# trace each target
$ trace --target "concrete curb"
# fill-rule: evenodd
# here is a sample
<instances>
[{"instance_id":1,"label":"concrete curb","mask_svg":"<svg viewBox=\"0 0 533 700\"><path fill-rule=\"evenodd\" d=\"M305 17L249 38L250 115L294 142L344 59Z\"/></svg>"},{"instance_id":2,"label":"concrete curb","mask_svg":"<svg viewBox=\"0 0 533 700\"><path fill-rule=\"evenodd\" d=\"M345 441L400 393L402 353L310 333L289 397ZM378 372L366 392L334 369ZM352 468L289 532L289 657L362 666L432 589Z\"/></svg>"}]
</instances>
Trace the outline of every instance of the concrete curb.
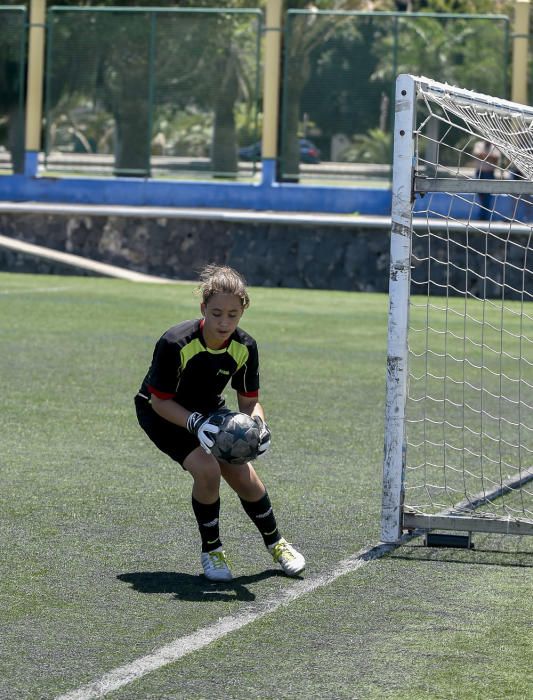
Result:
<instances>
[{"instance_id":1,"label":"concrete curb","mask_svg":"<svg viewBox=\"0 0 533 700\"><path fill-rule=\"evenodd\" d=\"M178 284L180 281L140 273L116 266L96 261L77 255L63 252L0 235L0 246L18 252L55 261L70 266L90 271L99 275L136 282L163 284Z\"/></svg>"}]
</instances>

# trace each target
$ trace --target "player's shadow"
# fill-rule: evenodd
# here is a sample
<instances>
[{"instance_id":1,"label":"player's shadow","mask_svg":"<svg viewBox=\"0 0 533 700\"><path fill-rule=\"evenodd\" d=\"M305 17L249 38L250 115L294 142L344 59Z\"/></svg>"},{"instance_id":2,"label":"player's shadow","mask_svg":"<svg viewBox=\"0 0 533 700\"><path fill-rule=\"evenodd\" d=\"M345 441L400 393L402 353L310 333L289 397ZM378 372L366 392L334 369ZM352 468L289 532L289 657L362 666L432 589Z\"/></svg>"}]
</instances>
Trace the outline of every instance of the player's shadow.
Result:
<instances>
[{"instance_id":1,"label":"player's shadow","mask_svg":"<svg viewBox=\"0 0 533 700\"><path fill-rule=\"evenodd\" d=\"M211 582L202 575L193 575L177 572L135 572L119 574L118 579L131 585L134 590L144 593L166 593L173 594L176 599L187 601L253 601L257 597L247 587L247 585L272 577L283 576L282 571L270 569L254 575L237 577L227 582Z\"/></svg>"}]
</instances>

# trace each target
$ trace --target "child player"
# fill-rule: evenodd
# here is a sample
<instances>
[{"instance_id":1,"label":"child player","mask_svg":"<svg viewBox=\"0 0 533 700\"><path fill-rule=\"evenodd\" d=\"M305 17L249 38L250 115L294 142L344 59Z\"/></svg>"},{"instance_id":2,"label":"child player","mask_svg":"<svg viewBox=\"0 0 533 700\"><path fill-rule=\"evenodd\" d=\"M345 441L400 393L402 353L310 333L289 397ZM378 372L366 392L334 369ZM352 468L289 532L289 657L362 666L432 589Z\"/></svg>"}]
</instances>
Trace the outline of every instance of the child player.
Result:
<instances>
[{"instance_id":1,"label":"child player","mask_svg":"<svg viewBox=\"0 0 533 700\"><path fill-rule=\"evenodd\" d=\"M297 576L305 567L305 558L280 535L267 491L251 464L231 465L215 458L210 452L218 427L210 423L209 414L225 406L222 392L229 381L236 392L239 410L251 416L260 428L260 454L264 454L270 445L270 434L259 399L259 373L257 345L254 339L237 326L244 312L250 303L244 280L239 273L228 267L209 265L202 271L200 288L202 318L179 323L164 333L155 346L151 365L135 400L139 424L158 448L180 464L193 477L192 508L198 524L202 545L201 561L205 576L212 581L229 581L232 576L219 534L220 482L221 476L238 495L245 511L257 527L273 558L289 576Z\"/></svg>"}]
</instances>

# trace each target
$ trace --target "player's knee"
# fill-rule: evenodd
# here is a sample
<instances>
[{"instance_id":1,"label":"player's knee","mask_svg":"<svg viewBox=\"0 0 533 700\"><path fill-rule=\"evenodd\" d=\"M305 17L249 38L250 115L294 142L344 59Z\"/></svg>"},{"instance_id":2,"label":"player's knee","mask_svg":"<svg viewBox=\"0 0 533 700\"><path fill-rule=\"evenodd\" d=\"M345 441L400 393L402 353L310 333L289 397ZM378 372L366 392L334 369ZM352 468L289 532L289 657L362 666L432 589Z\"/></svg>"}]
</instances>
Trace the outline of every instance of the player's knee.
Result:
<instances>
[{"instance_id":1,"label":"player's knee","mask_svg":"<svg viewBox=\"0 0 533 700\"><path fill-rule=\"evenodd\" d=\"M221 476L220 469L218 462L211 456L202 451L196 450L184 461L184 466L191 474L196 484L204 490L213 491L219 489Z\"/></svg>"},{"instance_id":2,"label":"player's knee","mask_svg":"<svg viewBox=\"0 0 533 700\"><path fill-rule=\"evenodd\" d=\"M233 465L221 463L221 469L222 475L231 487L239 491L243 489L247 490L251 489L255 492L263 486L251 463L247 463L240 465Z\"/></svg>"},{"instance_id":3,"label":"player's knee","mask_svg":"<svg viewBox=\"0 0 533 700\"><path fill-rule=\"evenodd\" d=\"M201 487L204 492L208 491L211 492L218 491L220 484L220 472L214 469L205 469L207 470L202 470L193 474L193 478L197 486Z\"/></svg>"}]
</instances>

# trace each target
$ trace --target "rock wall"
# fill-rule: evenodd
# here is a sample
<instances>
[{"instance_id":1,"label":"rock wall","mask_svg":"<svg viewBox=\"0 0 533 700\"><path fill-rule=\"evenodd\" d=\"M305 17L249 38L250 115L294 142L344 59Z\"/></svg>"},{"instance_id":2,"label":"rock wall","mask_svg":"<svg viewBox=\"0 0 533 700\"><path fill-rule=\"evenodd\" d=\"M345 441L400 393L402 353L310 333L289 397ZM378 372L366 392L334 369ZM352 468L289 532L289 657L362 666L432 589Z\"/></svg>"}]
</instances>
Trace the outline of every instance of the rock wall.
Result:
<instances>
[{"instance_id":1,"label":"rock wall","mask_svg":"<svg viewBox=\"0 0 533 700\"><path fill-rule=\"evenodd\" d=\"M209 262L228 264L243 272L251 285L381 292L388 290L389 266L389 230L348 226L253 223L165 218L139 218L31 213L2 213L0 217L0 234L153 275L184 280L195 280L200 269ZM530 233L509 236L504 227L502 234L465 231L434 232L430 240L424 231L413 236L413 288L423 294L468 293L478 296L504 297L519 299L524 288L529 298L533 281L530 250ZM64 274L88 274L73 268L0 248L0 270Z\"/></svg>"},{"instance_id":2,"label":"rock wall","mask_svg":"<svg viewBox=\"0 0 533 700\"><path fill-rule=\"evenodd\" d=\"M0 217L0 233L18 239L154 275L179 279L196 279L198 270L210 262L228 264L243 272L250 285L370 291L385 291L388 286L388 261L389 231L321 225L314 226L157 218L137 218L48 214L2 213ZM68 274L79 274L74 268L0 248L0 270Z\"/></svg>"}]
</instances>

